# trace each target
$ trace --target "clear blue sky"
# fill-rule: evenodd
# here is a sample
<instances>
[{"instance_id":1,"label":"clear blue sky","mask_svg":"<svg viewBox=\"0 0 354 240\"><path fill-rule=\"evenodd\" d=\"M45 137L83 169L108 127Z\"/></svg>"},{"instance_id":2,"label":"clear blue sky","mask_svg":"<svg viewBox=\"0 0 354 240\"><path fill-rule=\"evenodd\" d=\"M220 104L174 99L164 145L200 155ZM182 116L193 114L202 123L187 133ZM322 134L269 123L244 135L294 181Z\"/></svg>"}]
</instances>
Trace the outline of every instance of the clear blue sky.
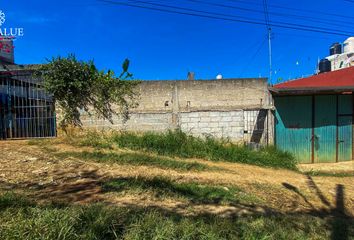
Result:
<instances>
[{"instance_id":1,"label":"clear blue sky","mask_svg":"<svg viewBox=\"0 0 354 240\"><path fill-rule=\"evenodd\" d=\"M268 76L268 48L266 40L266 27L257 25L180 15L101 3L95 0L0 0L0 8L6 15L6 23L1 27L23 27L26 35L16 41L16 62L25 64L30 63L44 63L46 58L73 53L81 60L94 59L99 68L119 70L123 60L128 57L131 62L130 70L136 79L185 79L188 71L195 71L197 79L212 79L220 72L225 78ZM313 74L318 59L327 56L331 43L344 41L347 37L279 28L273 27L273 63L276 73L274 79L281 78L286 79ZM344 0L324 0L320 1L298 0L268 0L269 8L269 19L273 21L350 31L354 36L353 14L354 4ZM223 0L200 0L205 2L229 5L246 8L251 8L254 12L208 5L182 0L145 0L153 3L170 5L231 15L237 15L243 18L251 18L264 22L262 0L245 0L241 1ZM318 14L310 11L318 11L349 16L353 15L353 19ZM305 9L306 11L296 11L272 6L284 6L282 7ZM315 21L333 21L326 25ZM301 19L290 15L301 15ZM124 3L130 0L116 0ZM285 16L279 16L275 14L285 14Z\"/></svg>"}]
</instances>

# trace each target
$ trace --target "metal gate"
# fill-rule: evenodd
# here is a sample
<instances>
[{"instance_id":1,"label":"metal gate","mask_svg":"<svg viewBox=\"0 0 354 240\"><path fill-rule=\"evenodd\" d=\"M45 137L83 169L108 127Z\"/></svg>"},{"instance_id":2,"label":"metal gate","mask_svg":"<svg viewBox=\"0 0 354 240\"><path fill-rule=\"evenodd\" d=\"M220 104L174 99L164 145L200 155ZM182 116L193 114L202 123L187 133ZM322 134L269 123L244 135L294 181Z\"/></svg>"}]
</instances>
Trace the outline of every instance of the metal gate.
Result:
<instances>
[{"instance_id":1,"label":"metal gate","mask_svg":"<svg viewBox=\"0 0 354 240\"><path fill-rule=\"evenodd\" d=\"M297 159L303 163L311 163L312 159L311 151L312 127L312 100L311 96L296 96L292 97L279 97L275 98L276 114L275 125L276 123L275 134L275 140L277 147L284 151L291 152L295 157Z\"/></svg>"},{"instance_id":2,"label":"metal gate","mask_svg":"<svg viewBox=\"0 0 354 240\"><path fill-rule=\"evenodd\" d=\"M314 96L314 134L313 138L314 144L314 162L334 162L336 159L336 133L337 129L336 118L337 105L336 101L337 97L336 95L325 95L321 96Z\"/></svg>"},{"instance_id":3,"label":"metal gate","mask_svg":"<svg viewBox=\"0 0 354 240\"><path fill-rule=\"evenodd\" d=\"M339 95L338 98L338 115L337 113L338 119L338 161L348 161L352 159L353 139L353 103L353 95Z\"/></svg>"},{"instance_id":4,"label":"metal gate","mask_svg":"<svg viewBox=\"0 0 354 240\"><path fill-rule=\"evenodd\" d=\"M42 86L41 81L34 77L32 71L21 70L17 71L6 71L0 72L0 139L14 139L33 138L56 137L56 124L55 107L54 102L51 96L45 92Z\"/></svg>"},{"instance_id":5,"label":"metal gate","mask_svg":"<svg viewBox=\"0 0 354 240\"><path fill-rule=\"evenodd\" d=\"M275 98L276 113L275 116L275 138L276 146L281 149L290 152L302 163L327 162L348 161L353 159L353 96L351 95L327 95L305 96L281 96Z\"/></svg>"}]
</instances>

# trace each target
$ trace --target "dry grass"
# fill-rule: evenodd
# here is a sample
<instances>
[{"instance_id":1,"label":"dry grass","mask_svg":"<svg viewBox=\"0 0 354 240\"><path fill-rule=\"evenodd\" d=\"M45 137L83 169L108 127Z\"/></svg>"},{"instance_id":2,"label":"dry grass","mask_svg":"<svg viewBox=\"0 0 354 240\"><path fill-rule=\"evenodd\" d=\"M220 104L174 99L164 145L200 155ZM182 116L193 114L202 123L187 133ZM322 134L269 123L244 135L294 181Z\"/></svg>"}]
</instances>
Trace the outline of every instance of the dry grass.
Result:
<instances>
[{"instance_id":1,"label":"dry grass","mask_svg":"<svg viewBox=\"0 0 354 240\"><path fill-rule=\"evenodd\" d=\"M347 214L354 215L353 209L354 201L353 177L343 177L308 176L297 172L286 170L278 170L234 163L218 162L212 162L199 159L189 159L173 158L174 161L185 161L198 163L209 167L200 171L182 171L178 169L161 168L155 165L133 165L110 162L98 162L93 159L80 159L80 155L75 154L72 158L68 153L65 158L58 158L57 153L96 151L88 147L78 148L64 143L60 139L47 142L42 142L41 146L35 145L30 145L25 141L0 142L0 146L3 151L0 157L0 189L5 190L15 190L26 192L31 196L41 201L52 200L59 200L65 202L84 203L101 201L117 204L146 206L155 203L161 206L188 214L200 211L208 212L241 213L243 208L247 211L263 212L268 210L283 212L329 212L336 208L337 186L344 186L344 200ZM253 197L260 200L258 204L250 203L251 206L242 205L234 206L227 204L212 204L208 207L203 208L201 204L192 204L189 200L160 197L156 198L155 194L148 191L136 196L130 192L116 193L102 191L102 183L112 179L129 178L149 178L162 177L178 183L186 183L190 182L213 186L230 187L236 187L242 191L245 196ZM122 149L103 150L118 153L126 152Z\"/></svg>"}]
</instances>

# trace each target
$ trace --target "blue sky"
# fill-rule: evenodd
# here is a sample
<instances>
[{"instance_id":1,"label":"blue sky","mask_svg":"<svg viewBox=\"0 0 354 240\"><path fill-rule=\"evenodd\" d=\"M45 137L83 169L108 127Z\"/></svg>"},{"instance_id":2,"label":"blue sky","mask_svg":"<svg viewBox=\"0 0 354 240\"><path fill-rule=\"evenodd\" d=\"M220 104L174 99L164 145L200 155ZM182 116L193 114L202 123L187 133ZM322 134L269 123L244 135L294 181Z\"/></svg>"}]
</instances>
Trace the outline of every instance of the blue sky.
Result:
<instances>
[{"instance_id":1,"label":"blue sky","mask_svg":"<svg viewBox=\"0 0 354 240\"><path fill-rule=\"evenodd\" d=\"M6 15L6 23L1 27L24 27L25 36L16 40L16 62L24 64L31 63L44 63L46 58L73 53L80 59L86 60L93 59L99 68L119 71L123 60L128 57L131 62L130 70L136 79L162 80L167 79L185 79L188 71L195 71L197 79L211 79L220 73L226 78L249 77L267 77L269 72L268 59L268 48L266 40L266 27L263 26L173 14L102 3L95 0L53 0L49 1L39 0L0 0L0 8ZM307 32L278 28L273 28L273 67L276 72L274 79L288 79L313 74L318 59L327 56L331 43L344 41L347 37L341 36ZM348 16L352 15L354 4L343 0L330 1L278 0L268 0L270 21L283 22L344 30L354 33L354 28L349 25L354 19L323 15L311 11L318 11ZM243 18L252 18L264 22L264 14L260 13L207 5L184 0L150 0L150 2L215 12L220 14L237 15ZM262 0L201 0L201 1L247 8L257 11L263 11ZM307 18L315 18L320 21L333 21L327 26ZM302 12L272 6L303 9ZM298 15L308 17L304 20L289 15ZM132 0L116 0L127 3ZM285 14L285 16L279 16L275 14Z\"/></svg>"}]
</instances>

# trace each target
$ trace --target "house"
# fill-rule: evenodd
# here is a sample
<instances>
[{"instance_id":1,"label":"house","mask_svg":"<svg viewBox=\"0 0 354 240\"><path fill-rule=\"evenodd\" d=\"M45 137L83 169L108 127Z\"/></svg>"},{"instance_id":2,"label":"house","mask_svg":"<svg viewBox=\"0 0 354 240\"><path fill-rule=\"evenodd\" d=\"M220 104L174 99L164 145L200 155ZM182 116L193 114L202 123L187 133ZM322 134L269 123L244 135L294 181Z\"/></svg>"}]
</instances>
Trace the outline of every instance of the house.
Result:
<instances>
[{"instance_id":1,"label":"house","mask_svg":"<svg viewBox=\"0 0 354 240\"><path fill-rule=\"evenodd\" d=\"M296 158L303 163L317 163L349 161L353 159L353 116L354 67L349 67L340 70L323 73L309 77L278 84L270 88L274 100L275 112L275 145L280 149L293 153Z\"/></svg>"}]
</instances>

